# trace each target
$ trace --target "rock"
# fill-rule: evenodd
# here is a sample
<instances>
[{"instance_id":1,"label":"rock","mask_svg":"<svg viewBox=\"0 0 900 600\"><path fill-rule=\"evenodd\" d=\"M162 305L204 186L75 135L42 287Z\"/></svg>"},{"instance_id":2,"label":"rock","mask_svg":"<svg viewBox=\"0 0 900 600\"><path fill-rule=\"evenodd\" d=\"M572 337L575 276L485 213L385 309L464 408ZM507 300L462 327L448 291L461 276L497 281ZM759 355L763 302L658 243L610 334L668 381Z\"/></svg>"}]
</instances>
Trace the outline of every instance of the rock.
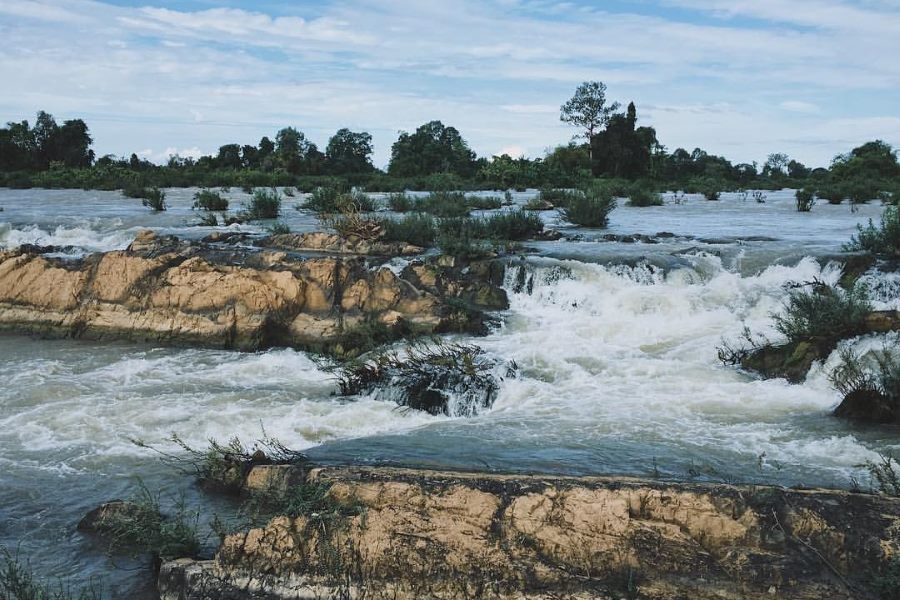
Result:
<instances>
[{"instance_id":1,"label":"rock","mask_svg":"<svg viewBox=\"0 0 900 600\"><path fill-rule=\"evenodd\" d=\"M323 232L312 232L299 234L292 233L275 235L260 241L259 245L263 246L303 251L323 252L339 254L350 254L376 256L400 256L421 254L425 249L403 242L385 242L354 237L345 238L336 234L330 234Z\"/></svg>"},{"instance_id":2,"label":"rock","mask_svg":"<svg viewBox=\"0 0 900 600\"><path fill-rule=\"evenodd\" d=\"M875 333L884 333L894 331L900 331L900 311L874 311L866 316L865 323L868 332Z\"/></svg>"},{"instance_id":3,"label":"rock","mask_svg":"<svg viewBox=\"0 0 900 600\"><path fill-rule=\"evenodd\" d=\"M138 340L164 344L254 350L277 346L323 351L347 342L355 337L371 337L373 324L379 324L380 343L409 334L430 334L443 331L484 332L484 311L506 306L503 289L473 271L460 268L441 270L441 284L428 290L386 268L371 269L361 257L297 258L273 251L246 255L141 231L128 250L91 255L81 260L65 261L17 251L0 253L0 330L59 337Z\"/></svg>"},{"instance_id":4,"label":"rock","mask_svg":"<svg viewBox=\"0 0 900 600\"><path fill-rule=\"evenodd\" d=\"M422 598L552 599L559 598L749 599L770 598L774 588L782 598L830 598L871 597L872 573L884 572L900 548L895 529L900 521L900 499L836 491L668 483L630 479L538 477L380 468L337 467L311 470L308 480L330 488L326 496L335 506L358 507L335 520L323 521L315 515L274 518L265 526L227 536L213 561L174 561L163 565L158 582L161 600L265 599L352 597L405 599Z\"/></svg>"},{"instance_id":5,"label":"rock","mask_svg":"<svg viewBox=\"0 0 900 600\"><path fill-rule=\"evenodd\" d=\"M870 389L854 390L846 395L834 412L835 417L870 423L881 424L896 423L900 422L900 408L878 391Z\"/></svg>"},{"instance_id":6,"label":"rock","mask_svg":"<svg viewBox=\"0 0 900 600\"><path fill-rule=\"evenodd\" d=\"M108 522L113 519L120 520L126 520L131 518L141 510L136 503L119 500L113 500L103 504L87 513L77 525L77 530L84 533L103 534L103 523Z\"/></svg>"},{"instance_id":7,"label":"rock","mask_svg":"<svg viewBox=\"0 0 900 600\"><path fill-rule=\"evenodd\" d=\"M829 349L825 350L816 344L809 342L800 342L774 346L764 346L752 352L741 361L742 368L756 372L767 378L785 378L791 383L800 383L805 380L807 374L814 361L828 357Z\"/></svg>"}]
</instances>

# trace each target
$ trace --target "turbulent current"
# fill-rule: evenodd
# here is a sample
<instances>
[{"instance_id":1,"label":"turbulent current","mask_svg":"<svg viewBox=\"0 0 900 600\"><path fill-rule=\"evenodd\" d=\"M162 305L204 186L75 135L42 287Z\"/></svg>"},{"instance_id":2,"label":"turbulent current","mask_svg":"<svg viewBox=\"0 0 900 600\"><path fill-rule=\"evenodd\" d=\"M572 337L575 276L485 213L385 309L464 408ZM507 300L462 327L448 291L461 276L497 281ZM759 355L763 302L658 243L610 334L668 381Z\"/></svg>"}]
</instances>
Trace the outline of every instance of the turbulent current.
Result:
<instances>
[{"instance_id":1,"label":"turbulent current","mask_svg":"<svg viewBox=\"0 0 900 600\"><path fill-rule=\"evenodd\" d=\"M543 218L578 241L542 242L506 274L511 306L487 338L471 339L500 361L518 364L517 376L504 378L494 407L469 418L430 416L369 397L338 398L332 377L306 354L286 349L253 354L0 336L0 545L19 550L49 574L78 579L101 575L108 585L123 586L136 575L110 569L109 560L73 529L81 515L104 500L133 495L140 480L172 503L183 493L190 504L212 502L132 439L161 445L174 432L193 446L237 436L248 443L266 434L323 462L354 462L564 474L624 474L669 478L847 487L853 478L866 483L863 463L900 447L900 430L855 426L829 416L840 399L825 376L838 354L815 366L804 384L759 379L717 361L717 345L739 337L744 326L777 340L771 317L786 298L785 284L817 278L834 282L841 273L830 259L863 221L881 212L874 204L852 214L846 206L817 205L810 214L795 213L790 192L773 193L764 206L727 196L718 204L691 197L686 205L616 209L609 232L566 229L555 214ZM190 226L198 217L189 210L191 190L172 190L168 212L157 216L115 193L0 190L0 247L31 243L59 246L61 256L125 247L144 226L195 238L211 230ZM864 278L878 308L900 308L900 278L869 274ZM602 241L600 234L652 234L672 231L657 244ZM314 227L313 219L287 206L287 222L295 231ZM881 344L876 337L848 343Z\"/></svg>"}]
</instances>

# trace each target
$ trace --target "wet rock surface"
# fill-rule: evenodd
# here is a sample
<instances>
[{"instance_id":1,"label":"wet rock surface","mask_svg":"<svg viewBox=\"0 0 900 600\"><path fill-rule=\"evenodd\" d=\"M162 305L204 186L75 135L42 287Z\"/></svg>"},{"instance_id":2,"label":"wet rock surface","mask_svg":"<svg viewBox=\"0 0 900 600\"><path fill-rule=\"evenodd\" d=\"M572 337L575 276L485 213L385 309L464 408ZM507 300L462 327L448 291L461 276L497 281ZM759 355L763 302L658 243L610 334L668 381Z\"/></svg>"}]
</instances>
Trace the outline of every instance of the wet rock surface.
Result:
<instances>
[{"instance_id":1,"label":"wet rock surface","mask_svg":"<svg viewBox=\"0 0 900 600\"><path fill-rule=\"evenodd\" d=\"M668 483L630 479L511 476L397 469L336 467L310 471L309 482L331 485L328 494L334 503L358 505L358 512L339 520L324 520L317 514L275 517L266 526L229 535L213 561L178 560L164 564L158 580L162 600L187 600L263 598L640 598L663 599L688 598L869 598L900 549L900 499L835 491ZM272 472L254 477L262 482Z\"/></svg>"},{"instance_id":2,"label":"wet rock surface","mask_svg":"<svg viewBox=\"0 0 900 600\"><path fill-rule=\"evenodd\" d=\"M90 255L78 260L61 260L36 252L19 250L0 252L0 330L49 336L97 339L125 339L167 344L250 350L279 346L316 350L333 348L355 332L378 329L385 340L400 334L449 331L484 332L484 311L505 307L505 293L493 283L496 279L488 266L483 273L475 266L441 268L432 286L368 263L366 257L336 256L302 258L279 252L217 247L142 231L127 250Z\"/></svg>"}]
</instances>

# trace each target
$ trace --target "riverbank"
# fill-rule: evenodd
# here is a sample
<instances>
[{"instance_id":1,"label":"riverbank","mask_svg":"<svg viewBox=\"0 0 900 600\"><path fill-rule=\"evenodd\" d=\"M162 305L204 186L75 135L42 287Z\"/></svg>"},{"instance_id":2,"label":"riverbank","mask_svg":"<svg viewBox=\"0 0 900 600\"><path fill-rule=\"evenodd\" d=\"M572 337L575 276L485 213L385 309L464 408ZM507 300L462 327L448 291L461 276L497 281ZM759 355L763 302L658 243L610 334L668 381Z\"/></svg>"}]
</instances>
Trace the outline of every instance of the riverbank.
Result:
<instances>
[{"instance_id":1,"label":"riverbank","mask_svg":"<svg viewBox=\"0 0 900 600\"><path fill-rule=\"evenodd\" d=\"M257 492L325 485L329 502L354 509L334 519L319 513L279 515L263 526L227 536L213 561L178 560L163 564L159 579L161 600L372 598L641 598L654 599L855 598L876 597L896 571L900 552L900 499L830 490L798 490L761 486L702 485L629 478L530 476L367 467L255 467L247 481Z\"/></svg>"}]
</instances>

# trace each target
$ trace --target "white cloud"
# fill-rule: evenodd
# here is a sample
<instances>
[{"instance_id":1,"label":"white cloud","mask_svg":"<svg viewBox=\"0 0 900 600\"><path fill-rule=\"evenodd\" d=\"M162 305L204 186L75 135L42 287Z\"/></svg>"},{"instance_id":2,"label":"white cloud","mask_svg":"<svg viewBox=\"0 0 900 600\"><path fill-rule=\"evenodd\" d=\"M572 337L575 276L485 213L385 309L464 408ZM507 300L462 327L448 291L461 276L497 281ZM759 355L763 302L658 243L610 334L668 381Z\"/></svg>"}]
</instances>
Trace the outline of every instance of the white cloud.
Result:
<instances>
[{"instance_id":1,"label":"white cloud","mask_svg":"<svg viewBox=\"0 0 900 600\"><path fill-rule=\"evenodd\" d=\"M821 108L817 105L812 103L801 101L790 100L781 102L779 105L782 109L793 112L802 113L813 114L821 112Z\"/></svg>"}]
</instances>

